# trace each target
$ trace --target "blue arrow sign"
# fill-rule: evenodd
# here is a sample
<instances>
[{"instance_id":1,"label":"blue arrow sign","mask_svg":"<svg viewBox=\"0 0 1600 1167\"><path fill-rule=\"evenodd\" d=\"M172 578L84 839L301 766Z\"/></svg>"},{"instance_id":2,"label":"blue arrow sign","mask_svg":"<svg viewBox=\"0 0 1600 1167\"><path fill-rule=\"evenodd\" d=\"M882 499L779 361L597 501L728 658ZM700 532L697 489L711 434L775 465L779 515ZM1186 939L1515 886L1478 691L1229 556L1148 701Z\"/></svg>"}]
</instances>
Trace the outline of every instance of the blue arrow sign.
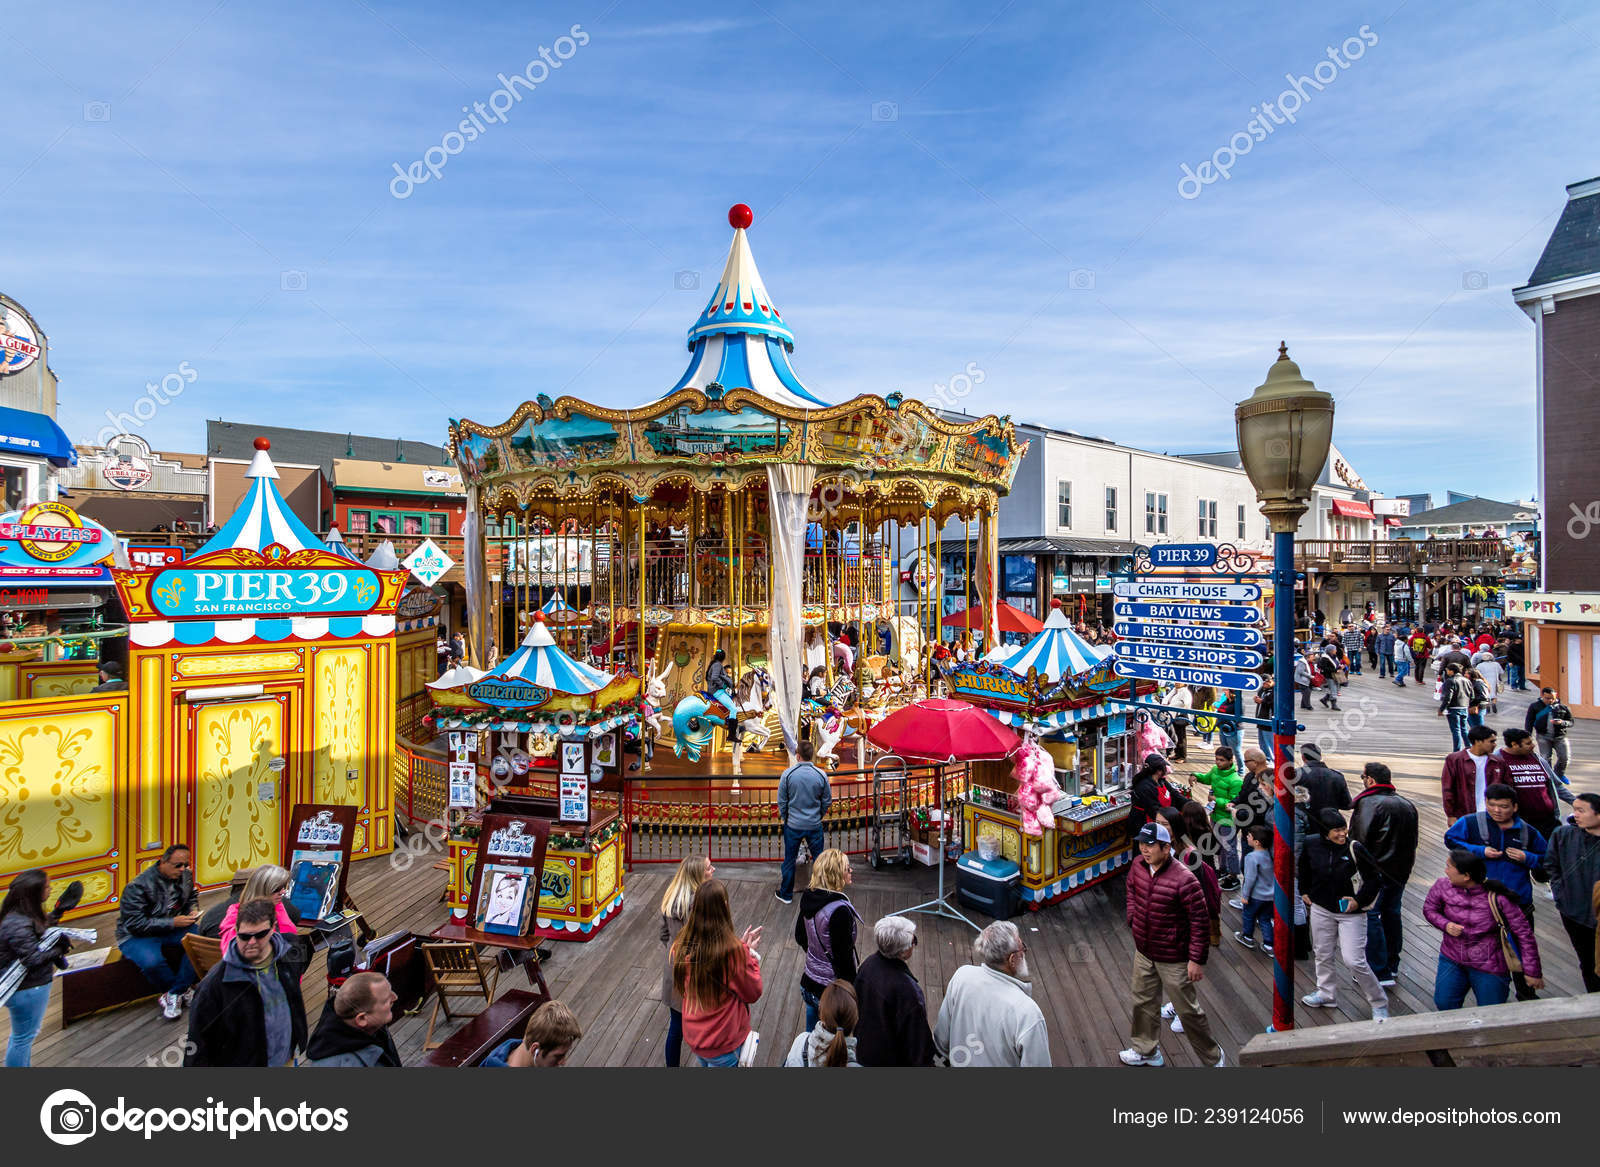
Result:
<instances>
[{"instance_id":1,"label":"blue arrow sign","mask_svg":"<svg viewBox=\"0 0 1600 1167\"><path fill-rule=\"evenodd\" d=\"M1208 544L1164 544L1151 547L1149 553L1152 566L1159 568L1194 567L1209 568L1217 562L1217 545Z\"/></svg>"},{"instance_id":2,"label":"blue arrow sign","mask_svg":"<svg viewBox=\"0 0 1600 1167\"><path fill-rule=\"evenodd\" d=\"M1261 587L1253 583L1211 583L1165 582L1146 577L1132 581L1115 584L1113 589L1116 599L1125 600L1189 602L1235 602L1260 600L1262 595Z\"/></svg>"},{"instance_id":3,"label":"blue arrow sign","mask_svg":"<svg viewBox=\"0 0 1600 1167\"><path fill-rule=\"evenodd\" d=\"M1142 679L1248 691L1259 689L1263 682L1260 674L1159 663L1149 663L1118 658L1114 663L1115 674L1124 679Z\"/></svg>"},{"instance_id":4,"label":"blue arrow sign","mask_svg":"<svg viewBox=\"0 0 1600 1167\"><path fill-rule=\"evenodd\" d=\"M1176 643L1135 641L1124 640L1115 644L1115 653L1120 658L1131 658L1155 662L1166 661L1182 664L1230 669L1257 669L1263 664L1263 656L1258 652L1247 649Z\"/></svg>"},{"instance_id":5,"label":"blue arrow sign","mask_svg":"<svg viewBox=\"0 0 1600 1167\"><path fill-rule=\"evenodd\" d=\"M1114 613L1117 619L1191 621L1217 621L1248 625L1259 624L1262 615L1258 609L1244 605L1189 603L1155 603L1119 602L1114 605Z\"/></svg>"},{"instance_id":6,"label":"blue arrow sign","mask_svg":"<svg viewBox=\"0 0 1600 1167\"><path fill-rule=\"evenodd\" d=\"M1186 624L1119 622L1114 625L1115 635L1125 638L1226 646L1258 648L1264 646L1264 636L1258 628Z\"/></svg>"}]
</instances>

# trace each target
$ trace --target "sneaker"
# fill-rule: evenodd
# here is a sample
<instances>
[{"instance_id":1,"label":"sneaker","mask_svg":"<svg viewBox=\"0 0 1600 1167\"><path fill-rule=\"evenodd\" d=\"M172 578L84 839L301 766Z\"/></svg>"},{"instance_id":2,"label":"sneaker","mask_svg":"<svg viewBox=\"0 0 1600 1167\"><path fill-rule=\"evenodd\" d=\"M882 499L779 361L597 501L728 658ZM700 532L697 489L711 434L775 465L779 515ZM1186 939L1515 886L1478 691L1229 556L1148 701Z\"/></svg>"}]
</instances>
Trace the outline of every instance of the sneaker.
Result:
<instances>
[{"instance_id":1,"label":"sneaker","mask_svg":"<svg viewBox=\"0 0 1600 1167\"><path fill-rule=\"evenodd\" d=\"M1301 997L1302 1005L1314 1008L1333 1008L1336 1004L1335 999L1324 995L1319 992L1314 992Z\"/></svg>"},{"instance_id":2,"label":"sneaker","mask_svg":"<svg viewBox=\"0 0 1600 1167\"><path fill-rule=\"evenodd\" d=\"M1241 879L1237 876L1224 876L1219 882L1219 889L1225 891L1234 891L1239 889L1241 885Z\"/></svg>"},{"instance_id":3,"label":"sneaker","mask_svg":"<svg viewBox=\"0 0 1600 1167\"><path fill-rule=\"evenodd\" d=\"M1390 1017L1389 1007L1386 1005L1381 1006L1373 1006L1372 1011L1372 1020L1380 1022L1387 1021Z\"/></svg>"},{"instance_id":4,"label":"sneaker","mask_svg":"<svg viewBox=\"0 0 1600 1167\"><path fill-rule=\"evenodd\" d=\"M1275 955L1273 945L1264 942L1259 945L1260 951L1270 956Z\"/></svg>"},{"instance_id":5,"label":"sneaker","mask_svg":"<svg viewBox=\"0 0 1600 1167\"><path fill-rule=\"evenodd\" d=\"M1379 985L1386 989L1394 988L1397 983L1397 979L1392 976L1379 977Z\"/></svg>"},{"instance_id":6,"label":"sneaker","mask_svg":"<svg viewBox=\"0 0 1600 1167\"><path fill-rule=\"evenodd\" d=\"M1243 935L1241 931L1233 931L1233 938L1240 944L1246 948L1253 950L1257 948L1257 943L1253 938Z\"/></svg>"},{"instance_id":7,"label":"sneaker","mask_svg":"<svg viewBox=\"0 0 1600 1167\"><path fill-rule=\"evenodd\" d=\"M787 905L792 904L793 902L792 896L787 896L781 891L777 891L775 894L775 898L779 901Z\"/></svg>"},{"instance_id":8,"label":"sneaker","mask_svg":"<svg viewBox=\"0 0 1600 1167\"><path fill-rule=\"evenodd\" d=\"M1228 900L1228 906L1237 910L1242 911L1246 905L1242 900L1236 898Z\"/></svg>"},{"instance_id":9,"label":"sneaker","mask_svg":"<svg viewBox=\"0 0 1600 1167\"><path fill-rule=\"evenodd\" d=\"M1175 1016L1171 1021L1169 1027L1171 1032L1178 1034L1184 1033L1184 1028L1181 1019Z\"/></svg>"},{"instance_id":10,"label":"sneaker","mask_svg":"<svg viewBox=\"0 0 1600 1167\"><path fill-rule=\"evenodd\" d=\"M1224 1068L1225 1064L1226 1064L1225 1053L1219 1045L1219 1059L1213 1064L1213 1068Z\"/></svg>"},{"instance_id":11,"label":"sneaker","mask_svg":"<svg viewBox=\"0 0 1600 1167\"><path fill-rule=\"evenodd\" d=\"M181 1003L184 1008L188 1008L191 1005L195 995L197 986L190 986L183 994L181 998Z\"/></svg>"},{"instance_id":12,"label":"sneaker","mask_svg":"<svg viewBox=\"0 0 1600 1167\"><path fill-rule=\"evenodd\" d=\"M1159 1068L1165 1066L1164 1057L1159 1047L1149 1056L1139 1054L1136 1050L1129 1048L1120 1051L1118 1056L1123 1064L1129 1066L1146 1066Z\"/></svg>"},{"instance_id":13,"label":"sneaker","mask_svg":"<svg viewBox=\"0 0 1600 1167\"><path fill-rule=\"evenodd\" d=\"M169 991L160 995L158 1003L166 1020L177 1020L180 1016L182 1007L181 998Z\"/></svg>"},{"instance_id":14,"label":"sneaker","mask_svg":"<svg viewBox=\"0 0 1600 1167\"><path fill-rule=\"evenodd\" d=\"M1163 1020L1171 1020L1176 1017L1175 1004L1168 1002L1161 1007L1160 1016Z\"/></svg>"}]
</instances>

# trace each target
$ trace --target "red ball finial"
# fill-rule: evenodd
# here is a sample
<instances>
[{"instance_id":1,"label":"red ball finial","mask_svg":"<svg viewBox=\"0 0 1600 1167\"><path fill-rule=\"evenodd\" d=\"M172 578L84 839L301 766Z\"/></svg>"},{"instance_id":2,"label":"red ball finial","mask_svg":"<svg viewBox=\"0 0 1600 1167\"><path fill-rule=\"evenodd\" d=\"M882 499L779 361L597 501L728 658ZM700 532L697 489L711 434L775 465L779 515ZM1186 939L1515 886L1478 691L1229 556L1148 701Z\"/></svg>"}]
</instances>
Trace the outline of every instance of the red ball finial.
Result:
<instances>
[{"instance_id":1,"label":"red ball finial","mask_svg":"<svg viewBox=\"0 0 1600 1167\"><path fill-rule=\"evenodd\" d=\"M728 213L728 220L731 226L737 229L745 229L751 226L753 222L753 211L747 204L739 203L731 207Z\"/></svg>"},{"instance_id":2,"label":"red ball finial","mask_svg":"<svg viewBox=\"0 0 1600 1167\"><path fill-rule=\"evenodd\" d=\"M532 620L537 623L542 624L546 622L546 621L543 611L535 611L532 615Z\"/></svg>"},{"instance_id":3,"label":"red ball finial","mask_svg":"<svg viewBox=\"0 0 1600 1167\"><path fill-rule=\"evenodd\" d=\"M269 450L271 445L270 440L263 436L259 436L254 439L253 445L256 450L261 451Z\"/></svg>"},{"instance_id":4,"label":"red ball finial","mask_svg":"<svg viewBox=\"0 0 1600 1167\"><path fill-rule=\"evenodd\" d=\"M1058 598L1053 598L1051 601L1051 605L1052 609L1057 610L1061 609L1063 606L1063 602Z\"/></svg>"}]
</instances>

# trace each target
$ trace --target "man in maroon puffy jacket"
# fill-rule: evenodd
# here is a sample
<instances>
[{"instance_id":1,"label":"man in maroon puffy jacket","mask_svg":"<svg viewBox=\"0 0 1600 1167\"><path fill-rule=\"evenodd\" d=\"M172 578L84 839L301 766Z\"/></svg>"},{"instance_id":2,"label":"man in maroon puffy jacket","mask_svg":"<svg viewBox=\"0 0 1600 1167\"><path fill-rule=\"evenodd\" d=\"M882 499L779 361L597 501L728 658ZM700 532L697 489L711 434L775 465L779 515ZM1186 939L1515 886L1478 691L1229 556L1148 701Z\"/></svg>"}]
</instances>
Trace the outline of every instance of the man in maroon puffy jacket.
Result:
<instances>
[{"instance_id":1,"label":"man in maroon puffy jacket","mask_svg":"<svg viewBox=\"0 0 1600 1167\"><path fill-rule=\"evenodd\" d=\"M1164 1059L1158 1044L1160 1003L1163 990L1173 1003L1185 1034L1203 1064L1221 1068L1225 1055L1212 1036L1207 1018L1198 1002L1195 985L1202 979L1209 950L1210 916L1199 880L1193 872L1172 858L1171 834L1165 823L1151 822L1142 827L1136 837L1141 857L1129 867L1126 891L1126 910L1136 949L1132 976L1133 1010L1131 1047L1118 1053L1124 1065L1163 1067Z\"/></svg>"}]
</instances>

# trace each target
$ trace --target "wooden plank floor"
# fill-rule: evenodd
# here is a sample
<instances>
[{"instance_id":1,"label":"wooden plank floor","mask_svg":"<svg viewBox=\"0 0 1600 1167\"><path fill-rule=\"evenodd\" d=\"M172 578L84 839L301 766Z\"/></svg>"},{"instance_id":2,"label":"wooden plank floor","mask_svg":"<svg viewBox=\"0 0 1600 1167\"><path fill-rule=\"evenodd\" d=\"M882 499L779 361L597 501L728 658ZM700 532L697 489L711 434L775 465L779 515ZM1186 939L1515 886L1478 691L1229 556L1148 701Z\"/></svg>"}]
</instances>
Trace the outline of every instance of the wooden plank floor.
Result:
<instances>
[{"instance_id":1,"label":"wooden plank floor","mask_svg":"<svg viewBox=\"0 0 1600 1167\"><path fill-rule=\"evenodd\" d=\"M1327 762L1345 772L1355 793L1363 761L1384 760L1422 812L1423 847L1405 897L1405 948L1399 985L1390 993L1394 1013L1430 1011L1440 935L1421 919L1421 900L1444 867L1438 773L1450 741L1444 721L1434 716L1430 686L1400 689L1369 674L1355 678L1343 696L1344 713L1300 713L1308 729L1301 740L1320 741ZM1127 1000L1133 949L1122 915L1122 880L1118 878L1051 908L1017 917L1029 946L1035 996L1048 1019L1052 1056L1057 1065L1112 1066L1127 1040L1131 1012ZM558 943L545 971L553 993L573 1007L587 1030L574 1065L661 1065L667 1016L659 999L662 952L655 908L672 868L643 864L628 875L626 908L597 940L586 944ZM779 1065L804 1019L798 985L803 955L791 938L796 909L775 900L776 864L724 863L717 871L729 884L737 925L762 924L765 994L753 1009L764 1065ZM35 1065L177 1063L185 1025L163 1020L151 1004L127 1008L60 1030L58 993L34 1049ZM1239 913L1224 907L1224 946L1214 951L1198 994L1229 1059L1270 1020L1272 965L1266 955L1242 949L1230 939ZM398 872L386 857L355 864L351 890L379 934L405 928L425 933L444 921L444 873L422 862ZM912 962L934 1016L948 978L970 958L971 930L954 921L918 915L920 942ZM930 898L936 875L931 869L874 872L858 859L852 897L868 925L858 947L863 957L871 950L870 924L884 913ZM1543 888L1536 890L1536 927L1550 996L1579 992L1576 959ZM1600 723L1580 721L1573 734L1571 776L1577 790L1600 791ZM1323 1025L1367 1017L1366 1006L1343 978L1337 1010L1296 1010L1300 1025ZM407 1063L420 1060L426 1010L395 1025L396 1040ZM320 954L304 979L308 1012L314 1020L326 999ZM1173 1065L1198 1064L1186 1040L1163 1029L1162 1046ZM1531 691L1487 719L1496 729L1519 725ZM1297 994L1314 988L1309 961L1296 964ZM109 940L115 920L103 915L87 922ZM501 990L524 985L521 971L502 976ZM1190 759L1209 761L1206 751L1191 740ZM0 1037L9 1019L0 1015Z\"/></svg>"}]
</instances>

